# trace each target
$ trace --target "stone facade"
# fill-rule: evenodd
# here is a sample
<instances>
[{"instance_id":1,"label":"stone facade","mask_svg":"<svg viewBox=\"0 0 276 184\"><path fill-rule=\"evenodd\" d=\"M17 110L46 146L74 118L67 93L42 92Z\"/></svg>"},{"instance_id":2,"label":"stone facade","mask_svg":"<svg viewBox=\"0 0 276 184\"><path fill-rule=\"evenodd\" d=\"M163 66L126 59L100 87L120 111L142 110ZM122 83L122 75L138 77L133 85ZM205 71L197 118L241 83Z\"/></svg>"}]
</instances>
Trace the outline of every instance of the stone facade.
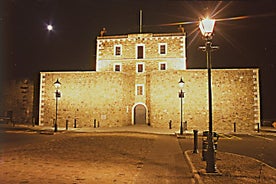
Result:
<instances>
[{"instance_id":1,"label":"stone facade","mask_svg":"<svg viewBox=\"0 0 276 184\"><path fill-rule=\"evenodd\" d=\"M55 88L53 84L58 78L61 83L60 91L62 96L58 100L58 127L65 127L66 119L71 127L76 120L78 127L93 127L95 119L99 127L109 127L131 125L141 123L150 125L154 127L162 127L167 128L170 120L173 128L179 128L180 122L180 100L178 96L178 81L182 77L185 83L185 96L183 106L184 110L183 115L184 119L187 123L188 130L197 129L201 131L208 130L208 121L207 70L186 70L185 33L155 34L146 34L133 34L117 36L103 36L97 38L97 46L96 71L92 72L41 72L40 100L39 119L40 125L52 126L56 115L56 109ZM212 73L213 107L213 116L214 130L221 132L233 132L233 122L237 124L237 131L244 132L252 131L256 124L260 122L259 82L258 69L214 69Z\"/></svg>"},{"instance_id":2,"label":"stone facade","mask_svg":"<svg viewBox=\"0 0 276 184\"><path fill-rule=\"evenodd\" d=\"M151 125L161 127L167 127L169 120L172 120L174 126L179 126L180 118L180 100L178 97L178 85L177 81L181 76L185 82L185 86L184 88L185 94L183 106L184 110L184 121L187 121L188 129L208 130L208 96L207 70L185 70L182 71L153 72L150 76L150 94L148 107L151 111L150 117ZM214 130L221 132L229 132L233 131L233 124L236 123L237 131L243 132L253 130L256 124L260 122L260 113L258 69L214 69L212 73L213 111L213 116Z\"/></svg>"},{"instance_id":3,"label":"stone facade","mask_svg":"<svg viewBox=\"0 0 276 184\"><path fill-rule=\"evenodd\" d=\"M0 114L4 116L8 116L12 115L12 121L15 123L32 123L33 114L34 94L34 86L33 81L32 81L25 79L23 80L12 80L8 82L7 86L3 90L3 98L1 101L3 112Z\"/></svg>"},{"instance_id":4,"label":"stone facade","mask_svg":"<svg viewBox=\"0 0 276 184\"><path fill-rule=\"evenodd\" d=\"M130 76L124 73L104 72L43 72L41 75L41 81L40 114L39 113L40 120L40 124L45 125L52 125L55 118L56 109L55 88L53 84L53 80L59 79L61 83L61 89L60 87L61 96L58 100L58 120L59 126L65 126L65 121L69 119L69 124L73 125L76 118L77 125L82 127L85 126L92 127L95 118L99 122L102 127L120 126L127 125L131 117L130 110L127 114L127 108L130 107L130 101L134 98L131 94L131 88L134 84L129 78Z\"/></svg>"}]
</instances>

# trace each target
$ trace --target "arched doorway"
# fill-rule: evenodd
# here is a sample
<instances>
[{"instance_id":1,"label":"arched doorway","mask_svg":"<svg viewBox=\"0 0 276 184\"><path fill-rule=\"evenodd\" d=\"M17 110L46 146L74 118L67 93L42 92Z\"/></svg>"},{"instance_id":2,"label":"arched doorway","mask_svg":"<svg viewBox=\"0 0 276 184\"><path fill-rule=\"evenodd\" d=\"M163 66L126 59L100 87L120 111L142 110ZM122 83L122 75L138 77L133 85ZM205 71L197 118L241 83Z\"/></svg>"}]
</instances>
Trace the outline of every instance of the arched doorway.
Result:
<instances>
[{"instance_id":1,"label":"arched doorway","mask_svg":"<svg viewBox=\"0 0 276 184\"><path fill-rule=\"evenodd\" d=\"M137 104L134 109L134 124L140 124L138 125L146 124L146 108L145 106L141 104Z\"/></svg>"}]
</instances>

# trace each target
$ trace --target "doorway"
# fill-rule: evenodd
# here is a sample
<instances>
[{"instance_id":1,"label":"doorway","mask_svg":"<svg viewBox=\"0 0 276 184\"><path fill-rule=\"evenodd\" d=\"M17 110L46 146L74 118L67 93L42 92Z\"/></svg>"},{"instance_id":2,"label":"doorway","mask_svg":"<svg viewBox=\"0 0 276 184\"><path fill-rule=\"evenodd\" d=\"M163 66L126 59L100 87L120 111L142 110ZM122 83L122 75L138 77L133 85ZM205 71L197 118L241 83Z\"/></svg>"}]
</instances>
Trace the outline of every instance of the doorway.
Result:
<instances>
[{"instance_id":1,"label":"doorway","mask_svg":"<svg viewBox=\"0 0 276 184\"><path fill-rule=\"evenodd\" d=\"M146 107L144 105L140 104L139 104L135 106L134 111L134 122L135 126L136 124L143 125L141 124L146 124Z\"/></svg>"}]
</instances>

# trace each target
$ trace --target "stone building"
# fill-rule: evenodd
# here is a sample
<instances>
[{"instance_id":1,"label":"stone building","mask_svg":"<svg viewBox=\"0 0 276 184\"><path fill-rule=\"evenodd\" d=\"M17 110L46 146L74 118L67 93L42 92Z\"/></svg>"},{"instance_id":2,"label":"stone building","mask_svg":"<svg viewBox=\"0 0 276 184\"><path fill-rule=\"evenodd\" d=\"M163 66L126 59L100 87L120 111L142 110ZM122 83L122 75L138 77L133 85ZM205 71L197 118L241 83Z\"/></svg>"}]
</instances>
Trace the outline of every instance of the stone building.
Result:
<instances>
[{"instance_id":1,"label":"stone building","mask_svg":"<svg viewBox=\"0 0 276 184\"><path fill-rule=\"evenodd\" d=\"M12 122L15 123L32 123L33 119L34 97L34 86L33 81L26 79L22 80L13 80L9 81L3 90L3 97L1 100L1 104L2 108L1 111L1 116L12 117Z\"/></svg>"},{"instance_id":2,"label":"stone building","mask_svg":"<svg viewBox=\"0 0 276 184\"><path fill-rule=\"evenodd\" d=\"M187 130L196 129L202 131L208 129L207 69L186 69L186 37L185 33L154 34L150 33L135 34L97 37L96 64L96 71L78 72L41 72L39 112L39 125L52 126L56 115L55 88L53 84L57 79L61 82L60 92L62 97L58 99L58 127L64 127L67 120L72 127L75 121L78 127L94 127L94 122L101 127L112 127L139 124L146 124L151 126L167 128L170 120L173 128L180 128L180 100L178 96L178 82L182 76L185 83L184 91L185 91L183 118L187 123ZM212 74L213 106L213 116L214 130L224 132L233 132L233 122L237 124L237 131L253 131L256 124L260 122L259 69L213 69Z\"/></svg>"}]
</instances>

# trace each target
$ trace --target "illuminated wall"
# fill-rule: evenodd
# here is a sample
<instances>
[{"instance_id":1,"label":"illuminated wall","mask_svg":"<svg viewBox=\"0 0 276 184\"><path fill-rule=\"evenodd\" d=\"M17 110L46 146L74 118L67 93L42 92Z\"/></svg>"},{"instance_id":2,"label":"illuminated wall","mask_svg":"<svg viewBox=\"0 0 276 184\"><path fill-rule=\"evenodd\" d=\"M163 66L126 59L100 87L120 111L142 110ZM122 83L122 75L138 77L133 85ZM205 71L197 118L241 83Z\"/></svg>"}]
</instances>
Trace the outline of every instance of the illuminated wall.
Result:
<instances>
[{"instance_id":1,"label":"illuminated wall","mask_svg":"<svg viewBox=\"0 0 276 184\"><path fill-rule=\"evenodd\" d=\"M42 82L41 89L41 97L40 124L51 126L55 117L55 99L54 95L55 89L53 84L58 78L62 84L60 88L62 95L58 103L58 118L59 126L65 127L66 118L72 128L74 120L76 118L78 127L92 127L94 119L100 122L100 127L109 127L131 125L133 116L133 107L135 104L135 76L120 72L42 72L41 77ZM168 127L168 123L171 119L173 128L179 127L180 117L180 100L178 97L178 80L183 77L185 84L184 90L185 92L183 117L188 123L188 129L208 130L208 109L207 86L207 70L169 70L165 72L161 71L150 72L147 78L148 82L146 86L147 95L145 104L148 110L147 116L147 122L154 127ZM258 69L221 69L212 71L213 81L213 112L214 130L222 132L229 132L233 131L233 123L236 122L237 126L237 131L248 131L253 130L256 123L260 122L259 89Z\"/></svg>"},{"instance_id":2,"label":"illuminated wall","mask_svg":"<svg viewBox=\"0 0 276 184\"><path fill-rule=\"evenodd\" d=\"M168 70L186 70L186 34L181 32L178 33L169 33L155 34L151 33L135 34L112 36L103 36L97 37L97 49L96 68L97 72L109 71L124 72L135 76L133 89L134 103L131 110L133 111L136 105L141 104L145 107L147 113L145 122L150 123L150 118L149 116L150 112L147 106L149 100L148 96L150 92L148 86L150 82L147 75L154 71L160 71L164 72ZM131 123L134 124L134 115L132 115ZM143 47L141 52L139 55L139 48ZM141 94L137 94L139 86ZM141 67L141 71L139 71L139 67Z\"/></svg>"},{"instance_id":3,"label":"illuminated wall","mask_svg":"<svg viewBox=\"0 0 276 184\"><path fill-rule=\"evenodd\" d=\"M185 33L154 34L148 34L133 34L117 36L106 36L97 38L97 50L96 71L114 71L114 64L118 63L122 63L122 71L125 72L135 73L136 71L135 67L137 62L142 62L146 63L145 71L149 72L152 71L159 70L159 63L163 62L167 62L167 69L181 70L186 69L186 48L185 43L186 37ZM143 58L137 59L137 46L144 46L144 51ZM116 55L116 47L120 47L121 52ZM160 52L161 45L164 45L164 53Z\"/></svg>"},{"instance_id":4,"label":"illuminated wall","mask_svg":"<svg viewBox=\"0 0 276 184\"><path fill-rule=\"evenodd\" d=\"M183 106L184 110L183 119L188 122L188 129L208 130L208 111L207 70L186 70L184 71L167 71L166 73L158 72L153 72L150 76L150 93L148 106L151 111L150 116L151 125L159 127L168 127L169 120L172 120L173 127L179 127L180 123L180 100L178 97L178 81L182 76L185 83L184 89L185 95ZM255 127L256 123L260 123L260 105L258 69L218 69L212 70L213 88L213 116L214 130L222 132L233 132L234 121L235 123L236 121L237 131L252 131Z\"/></svg>"},{"instance_id":5,"label":"illuminated wall","mask_svg":"<svg viewBox=\"0 0 276 184\"><path fill-rule=\"evenodd\" d=\"M40 109L39 115L40 117L40 124L43 125L52 126L56 113L55 88L53 84L58 78L61 83L60 91L61 93L61 97L58 101L58 126L65 127L66 120L68 120L71 127L75 120L77 120L78 127L92 127L95 118L99 122L101 127L118 126L127 125L131 116L131 101L133 98L132 92L133 80L130 80L131 76L125 73L103 72L41 72Z\"/></svg>"}]
</instances>

